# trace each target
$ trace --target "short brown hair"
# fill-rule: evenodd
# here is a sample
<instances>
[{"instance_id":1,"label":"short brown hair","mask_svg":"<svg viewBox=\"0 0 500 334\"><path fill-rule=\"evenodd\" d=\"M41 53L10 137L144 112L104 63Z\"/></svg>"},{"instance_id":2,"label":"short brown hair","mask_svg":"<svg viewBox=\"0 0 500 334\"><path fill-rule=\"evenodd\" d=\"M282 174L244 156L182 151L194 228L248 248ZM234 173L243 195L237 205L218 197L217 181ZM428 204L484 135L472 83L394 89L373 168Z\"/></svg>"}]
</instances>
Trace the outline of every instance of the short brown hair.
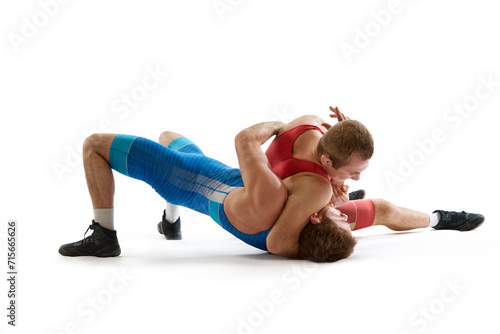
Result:
<instances>
[{"instance_id":1,"label":"short brown hair","mask_svg":"<svg viewBox=\"0 0 500 334\"><path fill-rule=\"evenodd\" d=\"M301 233L299 240L299 258L310 260L316 262L334 262L349 257L352 253L357 242L350 232L341 228L331 220L326 217L323 223L315 224L308 223Z\"/></svg>"},{"instance_id":2,"label":"short brown hair","mask_svg":"<svg viewBox=\"0 0 500 334\"><path fill-rule=\"evenodd\" d=\"M317 152L320 156L325 153L328 155L332 162L332 167L336 169L346 166L354 154L358 155L363 160L367 160L372 157L374 150L374 143L372 135L368 130L361 122L354 120L346 120L337 123L328 130L321 138L317 147Z\"/></svg>"}]
</instances>

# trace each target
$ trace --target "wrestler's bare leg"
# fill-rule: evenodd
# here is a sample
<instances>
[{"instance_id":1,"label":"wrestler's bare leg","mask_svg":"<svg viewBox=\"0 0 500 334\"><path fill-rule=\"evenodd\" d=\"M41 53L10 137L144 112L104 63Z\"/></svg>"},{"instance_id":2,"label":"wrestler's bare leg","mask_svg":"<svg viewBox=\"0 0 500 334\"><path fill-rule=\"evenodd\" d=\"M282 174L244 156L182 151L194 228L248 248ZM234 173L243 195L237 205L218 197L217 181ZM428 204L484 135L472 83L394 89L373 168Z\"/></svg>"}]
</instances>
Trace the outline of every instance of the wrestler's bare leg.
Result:
<instances>
[{"instance_id":1,"label":"wrestler's bare leg","mask_svg":"<svg viewBox=\"0 0 500 334\"><path fill-rule=\"evenodd\" d=\"M428 214L412 210L405 208L399 207L383 199L374 199L373 203L375 207L375 217L373 225L383 225L395 231L404 231L419 228L424 228L429 226L430 219Z\"/></svg>"},{"instance_id":2,"label":"wrestler's bare leg","mask_svg":"<svg viewBox=\"0 0 500 334\"><path fill-rule=\"evenodd\" d=\"M93 134L86 139L83 146L83 160L88 189L94 209L109 208L113 208L113 201L115 189L115 185L111 167L109 163L110 146L117 134Z\"/></svg>"},{"instance_id":3,"label":"wrestler's bare leg","mask_svg":"<svg viewBox=\"0 0 500 334\"><path fill-rule=\"evenodd\" d=\"M83 146L83 160L88 189L94 209L94 215L97 219L96 211L112 211L115 188L114 180L111 168L109 162L110 149L116 134L93 134L86 139ZM118 256L121 252L116 233L112 226L107 225L113 225L112 220L104 225L104 221L94 219L92 225L88 228L93 230L93 234L79 241L62 245L59 249L60 254L66 256L88 256L109 257ZM108 212L108 215L113 215Z\"/></svg>"}]
</instances>

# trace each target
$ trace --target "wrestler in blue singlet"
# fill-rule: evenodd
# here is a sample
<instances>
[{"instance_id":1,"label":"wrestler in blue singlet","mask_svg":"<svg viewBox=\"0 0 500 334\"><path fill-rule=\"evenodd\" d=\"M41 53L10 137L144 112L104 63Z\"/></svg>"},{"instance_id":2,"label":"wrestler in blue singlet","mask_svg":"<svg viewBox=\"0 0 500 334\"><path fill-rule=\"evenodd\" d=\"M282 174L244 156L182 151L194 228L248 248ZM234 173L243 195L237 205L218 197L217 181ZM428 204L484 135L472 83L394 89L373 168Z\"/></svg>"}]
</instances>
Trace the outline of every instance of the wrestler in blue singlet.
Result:
<instances>
[{"instance_id":1,"label":"wrestler in blue singlet","mask_svg":"<svg viewBox=\"0 0 500 334\"><path fill-rule=\"evenodd\" d=\"M113 169L127 176L144 181L150 185L168 202L175 205L180 205L204 214L208 215L223 228L244 242L257 248L267 251L266 239L270 229L254 234L246 234L239 231L228 221L224 212L224 199L232 190L243 186L240 170L228 166L214 159L208 157L191 141L184 137L176 138L166 147L150 140L136 136L122 135L117 135L113 141L110 151L110 164Z\"/></svg>"}]
</instances>

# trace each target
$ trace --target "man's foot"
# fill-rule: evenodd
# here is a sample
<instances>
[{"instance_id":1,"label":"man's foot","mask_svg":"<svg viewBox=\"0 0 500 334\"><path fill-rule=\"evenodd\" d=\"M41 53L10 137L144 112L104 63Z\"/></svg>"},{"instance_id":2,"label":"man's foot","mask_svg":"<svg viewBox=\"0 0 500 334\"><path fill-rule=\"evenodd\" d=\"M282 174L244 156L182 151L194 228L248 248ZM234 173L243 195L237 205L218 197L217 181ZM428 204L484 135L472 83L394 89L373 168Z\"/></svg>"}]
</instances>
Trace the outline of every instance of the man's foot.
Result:
<instances>
[{"instance_id":1,"label":"man's foot","mask_svg":"<svg viewBox=\"0 0 500 334\"><path fill-rule=\"evenodd\" d=\"M437 210L432 213L440 213L440 219L438 223L433 229L439 230L443 229L463 231L469 231L481 226L485 219L483 215L479 214L469 213L463 211L459 212L449 211Z\"/></svg>"},{"instance_id":2,"label":"man's foot","mask_svg":"<svg viewBox=\"0 0 500 334\"><path fill-rule=\"evenodd\" d=\"M162 217L162 221L158 223L157 227L160 234L163 234L167 240L182 240L181 225L180 216L173 224L167 221L165 217L165 209Z\"/></svg>"},{"instance_id":3,"label":"man's foot","mask_svg":"<svg viewBox=\"0 0 500 334\"><path fill-rule=\"evenodd\" d=\"M355 191L349 193L349 200L357 200L364 199L365 195L365 191L362 189Z\"/></svg>"},{"instance_id":4,"label":"man's foot","mask_svg":"<svg viewBox=\"0 0 500 334\"><path fill-rule=\"evenodd\" d=\"M93 229L93 234L79 241L72 243L62 245L59 249L59 254L66 256L87 256L108 257L112 257L120 255L121 251L115 230L112 230L101 227L99 223L92 221L92 225L90 225L88 229Z\"/></svg>"}]
</instances>

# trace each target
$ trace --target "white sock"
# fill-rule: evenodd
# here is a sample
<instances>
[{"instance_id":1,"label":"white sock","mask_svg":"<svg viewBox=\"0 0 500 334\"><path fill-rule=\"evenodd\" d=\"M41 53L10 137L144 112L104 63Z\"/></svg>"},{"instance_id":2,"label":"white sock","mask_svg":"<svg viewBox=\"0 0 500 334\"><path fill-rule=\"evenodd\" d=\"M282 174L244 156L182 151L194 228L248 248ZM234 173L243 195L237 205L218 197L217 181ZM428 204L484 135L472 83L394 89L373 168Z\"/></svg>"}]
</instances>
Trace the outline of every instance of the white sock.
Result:
<instances>
[{"instance_id":1,"label":"white sock","mask_svg":"<svg viewBox=\"0 0 500 334\"><path fill-rule=\"evenodd\" d=\"M440 214L436 212L436 213L429 214L430 220L429 227L435 227L439 222L440 218Z\"/></svg>"},{"instance_id":2,"label":"white sock","mask_svg":"<svg viewBox=\"0 0 500 334\"><path fill-rule=\"evenodd\" d=\"M180 216L180 207L176 205L174 205L168 202L166 202L166 204L165 217L168 222L174 224Z\"/></svg>"},{"instance_id":3,"label":"white sock","mask_svg":"<svg viewBox=\"0 0 500 334\"><path fill-rule=\"evenodd\" d=\"M107 229L114 230L114 209L112 208L107 208L105 209L94 209L94 221L97 222L103 227Z\"/></svg>"}]
</instances>

